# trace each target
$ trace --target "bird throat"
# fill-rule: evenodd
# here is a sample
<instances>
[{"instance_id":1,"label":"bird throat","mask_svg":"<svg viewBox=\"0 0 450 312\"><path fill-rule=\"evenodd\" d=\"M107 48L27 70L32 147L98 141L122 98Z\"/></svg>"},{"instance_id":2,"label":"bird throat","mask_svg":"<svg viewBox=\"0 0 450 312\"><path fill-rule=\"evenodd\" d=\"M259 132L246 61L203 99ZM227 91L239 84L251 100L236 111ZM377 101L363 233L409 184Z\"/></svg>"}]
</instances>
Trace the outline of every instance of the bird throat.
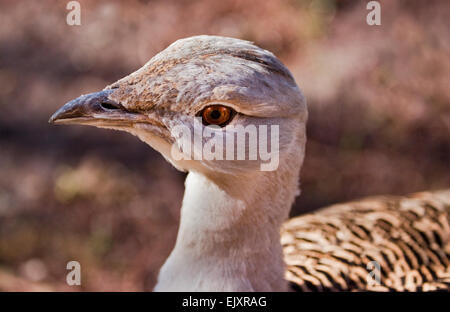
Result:
<instances>
[{"instance_id":1,"label":"bird throat","mask_svg":"<svg viewBox=\"0 0 450 312\"><path fill-rule=\"evenodd\" d=\"M289 169L285 173L281 170L263 173L251 179L237 180L235 184L242 180L241 196L218 185L219 184L199 173L189 172L185 184L186 188L182 204L180 225L175 246L171 254L161 269L155 291L284 291L288 288L284 278L284 265L282 249L280 242L280 227L288 215L292 203L297 193L298 170Z\"/></svg>"}]
</instances>

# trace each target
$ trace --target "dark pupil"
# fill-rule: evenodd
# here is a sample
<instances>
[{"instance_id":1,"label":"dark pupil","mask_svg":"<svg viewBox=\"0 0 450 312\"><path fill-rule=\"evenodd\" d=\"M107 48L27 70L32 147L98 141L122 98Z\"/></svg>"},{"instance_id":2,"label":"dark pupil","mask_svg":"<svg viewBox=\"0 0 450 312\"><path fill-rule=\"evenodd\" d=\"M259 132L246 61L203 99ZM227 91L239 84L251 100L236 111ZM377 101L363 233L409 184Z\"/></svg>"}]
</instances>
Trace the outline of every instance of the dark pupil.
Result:
<instances>
[{"instance_id":1,"label":"dark pupil","mask_svg":"<svg viewBox=\"0 0 450 312\"><path fill-rule=\"evenodd\" d=\"M216 119L220 118L221 114L218 110L214 110L210 113L210 117L214 119Z\"/></svg>"}]
</instances>

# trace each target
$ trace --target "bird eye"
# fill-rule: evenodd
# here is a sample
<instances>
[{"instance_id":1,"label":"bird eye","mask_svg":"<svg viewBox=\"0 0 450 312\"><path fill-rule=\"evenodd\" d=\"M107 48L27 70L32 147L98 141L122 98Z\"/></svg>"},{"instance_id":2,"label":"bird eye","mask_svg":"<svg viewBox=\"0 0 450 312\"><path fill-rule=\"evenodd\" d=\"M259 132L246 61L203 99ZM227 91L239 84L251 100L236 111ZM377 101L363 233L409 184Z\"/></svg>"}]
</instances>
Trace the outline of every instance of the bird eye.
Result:
<instances>
[{"instance_id":1,"label":"bird eye","mask_svg":"<svg viewBox=\"0 0 450 312\"><path fill-rule=\"evenodd\" d=\"M206 107L201 113L203 124L208 125L218 125L222 127L226 125L231 119L234 111L230 108L222 105L213 105Z\"/></svg>"}]
</instances>

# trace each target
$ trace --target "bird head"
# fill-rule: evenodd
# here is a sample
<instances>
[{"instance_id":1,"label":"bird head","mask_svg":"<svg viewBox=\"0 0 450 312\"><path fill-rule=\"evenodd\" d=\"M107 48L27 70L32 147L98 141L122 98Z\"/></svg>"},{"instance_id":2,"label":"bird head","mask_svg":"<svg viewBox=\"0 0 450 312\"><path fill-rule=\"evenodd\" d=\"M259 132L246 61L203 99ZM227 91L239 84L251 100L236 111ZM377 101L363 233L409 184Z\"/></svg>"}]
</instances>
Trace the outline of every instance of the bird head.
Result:
<instances>
[{"instance_id":1,"label":"bird head","mask_svg":"<svg viewBox=\"0 0 450 312\"><path fill-rule=\"evenodd\" d=\"M303 160L307 114L306 102L291 73L272 53L243 40L213 36L196 36L177 41L155 56L140 69L108 86L102 91L80 96L64 105L48 121L57 124L80 124L125 131L137 136L159 152L178 169L185 171L196 171L214 179L225 176L248 176L260 171L277 171L278 165L293 159L301 164ZM260 152L263 146L269 154ZM267 155L278 158L269 160Z\"/></svg>"}]
</instances>

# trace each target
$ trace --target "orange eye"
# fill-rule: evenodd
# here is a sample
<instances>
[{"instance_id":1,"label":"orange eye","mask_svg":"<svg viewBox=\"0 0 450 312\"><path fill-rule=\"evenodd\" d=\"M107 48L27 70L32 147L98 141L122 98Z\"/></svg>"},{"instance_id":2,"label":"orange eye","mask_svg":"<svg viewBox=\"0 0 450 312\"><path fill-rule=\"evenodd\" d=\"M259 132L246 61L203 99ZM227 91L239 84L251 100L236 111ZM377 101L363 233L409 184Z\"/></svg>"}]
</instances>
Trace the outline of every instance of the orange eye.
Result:
<instances>
[{"instance_id":1,"label":"orange eye","mask_svg":"<svg viewBox=\"0 0 450 312\"><path fill-rule=\"evenodd\" d=\"M213 105L205 108L202 112L202 119L204 124L207 125L215 125L224 126L231 120L232 114L233 112L231 108L225 106L219 105Z\"/></svg>"}]
</instances>

